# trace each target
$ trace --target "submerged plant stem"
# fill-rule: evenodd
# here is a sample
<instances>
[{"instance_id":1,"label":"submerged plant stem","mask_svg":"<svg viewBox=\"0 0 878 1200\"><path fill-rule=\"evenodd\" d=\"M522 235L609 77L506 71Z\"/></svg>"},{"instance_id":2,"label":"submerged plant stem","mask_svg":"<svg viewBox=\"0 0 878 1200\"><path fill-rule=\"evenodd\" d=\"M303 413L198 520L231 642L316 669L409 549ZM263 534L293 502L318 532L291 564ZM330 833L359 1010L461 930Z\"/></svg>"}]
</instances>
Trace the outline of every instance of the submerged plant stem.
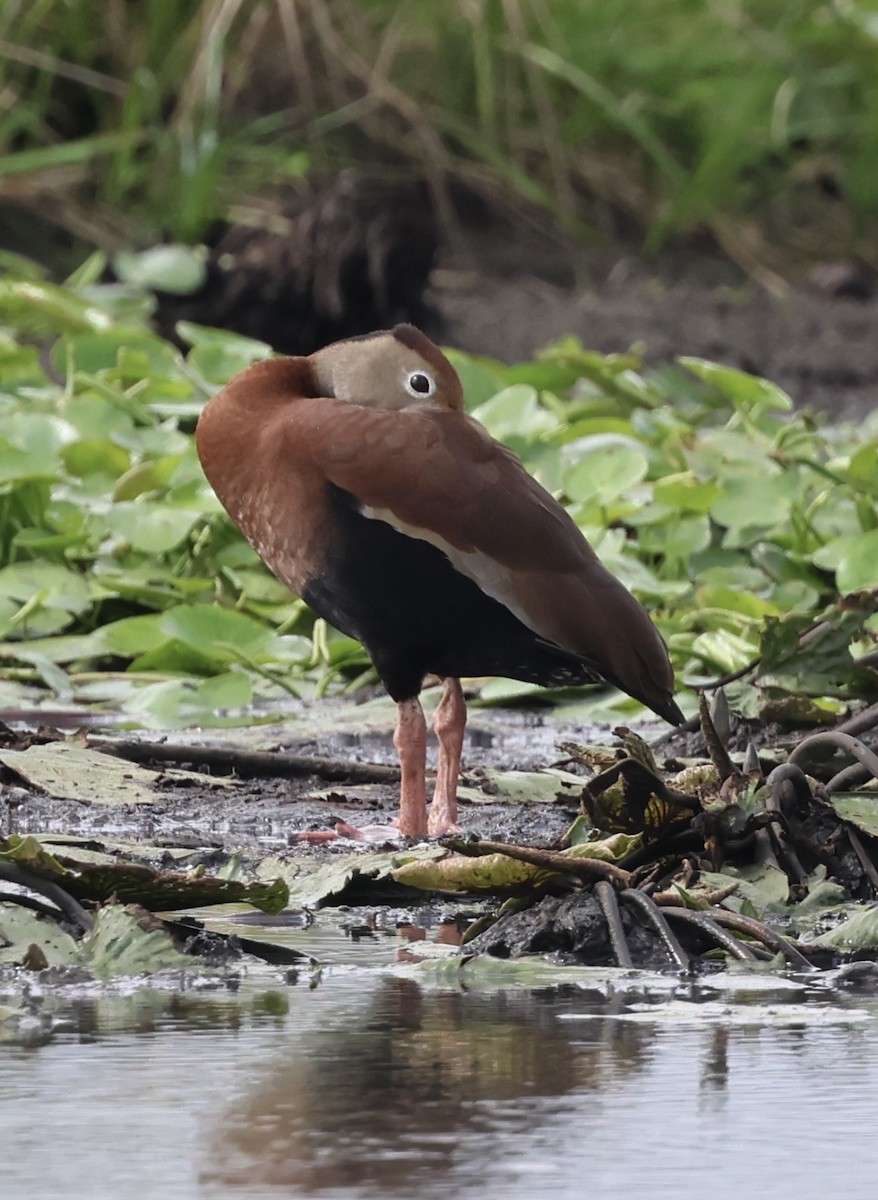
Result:
<instances>
[{"instance_id":1,"label":"submerged plant stem","mask_svg":"<svg viewBox=\"0 0 878 1200\"><path fill-rule=\"evenodd\" d=\"M618 967L628 968L633 966L633 960L622 923L617 892L607 880L601 880L595 886L595 893L601 905L607 924L611 943Z\"/></svg>"},{"instance_id":2,"label":"submerged plant stem","mask_svg":"<svg viewBox=\"0 0 878 1200\"><path fill-rule=\"evenodd\" d=\"M783 954L791 963L809 972L818 970L801 952L786 939L759 921L721 909L712 909L711 918L718 924L748 934L774 952Z\"/></svg>"},{"instance_id":3,"label":"submerged plant stem","mask_svg":"<svg viewBox=\"0 0 878 1200\"><path fill-rule=\"evenodd\" d=\"M663 910L665 917L695 926L713 940L735 958L741 960L754 960L756 956L749 946L725 930L705 912L694 911L686 908L666 906Z\"/></svg>"},{"instance_id":4,"label":"submerged plant stem","mask_svg":"<svg viewBox=\"0 0 878 1200\"><path fill-rule=\"evenodd\" d=\"M0 862L0 879L19 885L44 896L55 904L63 915L73 924L84 932L90 931L93 925L92 918L74 897L57 884L40 876L16 863L8 862Z\"/></svg>"},{"instance_id":5,"label":"submerged plant stem","mask_svg":"<svg viewBox=\"0 0 878 1200\"><path fill-rule=\"evenodd\" d=\"M655 930L675 964L683 971L689 971L691 967L691 960L671 930L661 911L652 899L643 892L636 889L627 889L621 893L622 900L632 906L637 908L645 919Z\"/></svg>"}]
</instances>

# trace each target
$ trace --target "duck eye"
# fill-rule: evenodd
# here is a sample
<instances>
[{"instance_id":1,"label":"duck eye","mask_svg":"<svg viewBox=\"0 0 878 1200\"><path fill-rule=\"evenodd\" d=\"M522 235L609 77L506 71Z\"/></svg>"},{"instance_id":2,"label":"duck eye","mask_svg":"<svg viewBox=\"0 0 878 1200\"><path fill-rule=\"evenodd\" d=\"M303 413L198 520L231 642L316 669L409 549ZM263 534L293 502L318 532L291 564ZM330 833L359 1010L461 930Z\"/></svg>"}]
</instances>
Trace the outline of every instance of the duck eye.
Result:
<instances>
[{"instance_id":1,"label":"duck eye","mask_svg":"<svg viewBox=\"0 0 878 1200\"><path fill-rule=\"evenodd\" d=\"M428 373L421 371L417 371L409 373L405 380L405 386L407 391L412 395L418 397L429 397L436 391L436 385L434 379Z\"/></svg>"}]
</instances>

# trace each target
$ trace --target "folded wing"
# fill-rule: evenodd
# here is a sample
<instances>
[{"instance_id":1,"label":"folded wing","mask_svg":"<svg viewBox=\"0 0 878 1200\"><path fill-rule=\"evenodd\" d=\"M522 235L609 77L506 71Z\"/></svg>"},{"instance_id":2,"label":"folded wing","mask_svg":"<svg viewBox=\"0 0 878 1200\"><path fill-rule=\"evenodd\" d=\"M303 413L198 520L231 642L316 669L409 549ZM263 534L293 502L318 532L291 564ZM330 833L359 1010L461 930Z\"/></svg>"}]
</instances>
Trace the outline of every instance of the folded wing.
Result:
<instances>
[{"instance_id":1,"label":"folded wing","mask_svg":"<svg viewBox=\"0 0 878 1200\"><path fill-rule=\"evenodd\" d=\"M514 455L493 440L478 423L459 413L422 406L392 413L328 399L303 399L290 410L285 435L290 453L303 450L327 480L353 495L365 515L385 522L406 535L428 541L444 551L455 567L506 607L539 636L589 662L602 676L673 721L680 718L672 699L674 682L666 648L645 610L599 560L568 514L526 471Z\"/></svg>"}]
</instances>

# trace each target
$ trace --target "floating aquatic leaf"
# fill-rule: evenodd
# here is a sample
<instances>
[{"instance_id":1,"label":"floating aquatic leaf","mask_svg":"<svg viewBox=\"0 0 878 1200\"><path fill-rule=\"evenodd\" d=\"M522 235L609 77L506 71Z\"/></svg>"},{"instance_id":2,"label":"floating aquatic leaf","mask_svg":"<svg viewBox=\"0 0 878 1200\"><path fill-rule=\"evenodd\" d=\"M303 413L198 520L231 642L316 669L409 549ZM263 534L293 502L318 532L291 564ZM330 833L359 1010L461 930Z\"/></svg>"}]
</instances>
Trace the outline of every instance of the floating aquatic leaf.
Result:
<instances>
[{"instance_id":1,"label":"floating aquatic leaf","mask_svg":"<svg viewBox=\"0 0 878 1200\"><path fill-rule=\"evenodd\" d=\"M158 779L183 783L205 783L205 776L174 768L159 772L138 766L74 743L59 741L33 745L22 751L0 749L0 761L27 783L52 796L84 803L104 805L153 804L160 796L154 788ZM208 781L220 787L228 786L228 781L221 778Z\"/></svg>"},{"instance_id":2,"label":"floating aquatic leaf","mask_svg":"<svg viewBox=\"0 0 878 1200\"><path fill-rule=\"evenodd\" d=\"M863 908L848 906L844 919L832 929L810 939L810 944L823 947L833 948L846 953L874 950L878 949L878 905L873 904Z\"/></svg>"},{"instance_id":3,"label":"floating aquatic leaf","mask_svg":"<svg viewBox=\"0 0 878 1200\"><path fill-rule=\"evenodd\" d=\"M35 912L16 903L0 901L0 964L21 964L29 947L34 946L38 947L46 964L50 967L75 963L78 958L78 942L61 927L55 919Z\"/></svg>"},{"instance_id":4,"label":"floating aquatic leaf","mask_svg":"<svg viewBox=\"0 0 878 1200\"><path fill-rule=\"evenodd\" d=\"M498 800L521 803L533 802L550 803L557 801L577 802L584 781L582 777L556 768L548 768L542 771L503 771L492 768L480 768L471 774L482 784L478 789L464 785L458 790L461 796L474 803L492 803Z\"/></svg>"},{"instance_id":5,"label":"floating aquatic leaf","mask_svg":"<svg viewBox=\"0 0 878 1200\"><path fill-rule=\"evenodd\" d=\"M204 283L206 276L207 247L176 244L163 244L138 253L120 252L114 257L114 268L123 281L138 287L152 288L174 294L188 294L194 292Z\"/></svg>"},{"instance_id":6,"label":"floating aquatic leaf","mask_svg":"<svg viewBox=\"0 0 878 1200\"><path fill-rule=\"evenodd\" d=\"M147 912L133 910L118 903L101 908L96 915L93 928L84 937L78 949L77 960L97 978L104 980L124 976L137 976L154 974L162 970L173 969L196 973L204 969L197 959L183 954L177 947L168 931Z\"/></svg>"},{"instance_id":7,"label":"floating aquatic leaf","mask_svg":"<svg viewBox=\"0 0 878 1200\"><path fill-rule=\"evenodd\" d=\"M198 513L160 503L143 501L119 501L106 514L107 525L110 530L124 539L133 548L145 554L161 555L177 547L187 536L199 517Z\"/></svg>"},{"instance_id":8,"label":"floating aquatic leaf","mask_svg":"<svg viewBox=\"0 0 878 1200\"><path fill-rule=\"evenodd\" d=\"M722 490L716 482L698 480L692 471L680 474L668 475L657 481L653 487L653 495L656 502L665 505L676 513L691 512L706 515L722 494Z\"/></svg>"},{"instance_id":9,"label":"floating aquatic leaf","mask_svg":"<svg viewBox=\"0 0 878 1200\"><path fill-rule=\"evenodd\" d=\"M558 869L530 864L502 853L479 854L475 844L471 851L464 854L448 851L434 857L420 856L395 868L392 875L400 883L427 891L450 893L507 895L511 892L526 891L553 877L566 877L569 881L570 875ZM573 859L592 859L614 863L640 844L640 837L623 834L614 834L605 838L578 842L562 853Z\"/></svg>"},{"instance_id":10,"label":"floating aquatic leaf","mask_svg":"<svg viewBox=\"0 0 878 1200\"><path fill-rule=\"evenodd\" d=\"M218 658L225 662L234 661L238 649L252 658L265 659L267 649L276 641L273 633L263 624L241 613L204 604L173 608L161 616L159 626L165 634L206 655Z\"/></svg>"},{"instance_id":11,"label":"floating aquatic leaf","mask_svg":"<svg viewBox=\"0 0 878 1200\"><path fill-rule=\"evenodd\" d=\"M0 860L11 862L45 876L59 876L65 873L64 865L46 849L35 836L10 835L7 839L0 839Z\"/></svg>"},{"instance_id":12,"label":"floating aquatic leaf","mask_svg":"<svg viewBox=\"0 0 878 1200\"><path fill-rule=\"evenodd\" d=\"M847 469L845 473L848 480L857 487L861 488L874 495L878 489L878 442L872 441L857 448L851 456Z\"/></svg>"},{"instance_id":13,"label":"floating aquatic leaf","mask_svg":"<svg viewBox=\"0 0 878 1200\"><path fill-rule=\"evenodd\" d=\"M442 893L487 894L502 894L534 886L552 876L553 872L535 867L501 854L484 855L477 857L448 853L444 857L410 862L396 868L392 874L396 881L409 887Z\"/></svg>"},{"instance_id":14,"label":"floating aquatic leaf","mask_svg":"<svg viewBox=\"0 0 878 1200\"><path fill-rule=\"evenodd\" d=\"M740 370L694 357L682 357L677 360L685 367L714 387L732 402L739 411L757 415L767 411L776 410L787 412L793 407L789 396L776 385L769 381Z\"/></svg>"},{"instance_id":15,"label":"floating aquatic leaf","mask_svg":"<svg viewBox=\"0 0 878 1200\"><path fill-rule=\"evenodd\" d=\"M386 853L356 853L344 856L335 856L327 863L312 858L271 858L261 861L259 875L275 875L284 880L289 889L289 903L292 907L317 908L326 905L378 902L382 899L402 899L406 893L396 879L396 872L404 867L443 856L448 852L437 846L422 846L411 850Z\"/></svg>"},{"instance_id":16,"label":"floating aquatic leaf","mask_svg":"<svg viewBox=\"0 0 878 1200\"><path fill-rule=\"evenodd\" d=\"M874 530L846 539L836 566L836 576L839 592L843 595L878 587L878 530Z\"/></svg>"},{"instance_id":17,"label":"floating aquatic leaf","mask_svg":"<svg viewBox=\"0 0 878 1200\"><path fill-rule=\"evenodd\" d=\"M852 793L834 792L827 797L829 803L840 819L850 822L860 830L872 837L878 838L878 794L865 792Z\"/></svg>"},{"instance_id":18,"label":"floating aquatic leaf","mask_svg":"<svg viewBox=\"0 0 878 1200\"><path fill-rule=\"evenodd\" d=\"M540 404L536 388L525 383L519 383L499 391L473 411L472 415L488 429L494 437L503 440L511 438L525 439L549 432L557 426L557 419Z\"/></svg>"},{"instance_id":19,"label":"floating aquatic leaf","mask_svg":"<svg viewBox=\"0 0 878 1200\"><path fill-rule=\"evenodd\" d=\"M98 371L116 368L121 352L136 349L145 355L151 372L173 372L179 359L179 352L168 342L144 330L125 325L117 325L99 332L71 334L57 343L52 356L56 369L63 371L70 365L76 370L93 376Z\"/></svg>"},{"instance_id":20,"label":"floating aquatic leaf","mask_svg":"<svg viewBox=\"0 0 878 1200\"><path fill-rule=\"evenodd\" d=\"M154 910L168 911L227 903L248 903L268 913L279 912L286 906L289 892L286 883L280 878L250 880L224 879L209 875L200 867L185 873L159 869L131 857L115 856L109 861L73 846L58 848L53 855L36 838L13 835L0 841L0 859L17 864L62 887L80 901L104 903L113 897Z\"/></svg>"},{"instance_id":21,"label":"floating aquatic leaf","mask_svg":"<svg viewBox=\"0 0 878 1200\"><path fill-rule=\"evenodd\" d=\"M573 501L595 500L598 504L606 504L641 481L647 475L648 461L643 448L631 439L598 436L579 440L564 447L570 465L564 474L563 485L566 495Z\"/></svg>"},{"instance_id":22,"label":"floating aquatic leaf","mask_svg":"<svg viewBox=\"0 0 878 1200\"><path fill-rule=\"evenodd\" d=\"M735 882L738 886L725 902L729 908L738 911L747 906L759 919L763 919L765 913L782 909L789 901L790 885L788 877L781 869L768 863L761 863L735 867L729 866L722 872L702 871L701 881L713 889L725 889Z\"/></svg>"},{"instance_id":23,"label":"floating aquatic leaf","mask_svg":"<svg viewBox=\"0 0 878 1200\"><path fill-rule=\"evenodd\" d=\"M800 493L800 484L794 472L771 471L767 468L759 471L750 471L727 475L719 481L721 493L711 507L710 514L715 521L738 534L745 529L767 530L788 521Z\"/></svg>"}]
</instances>

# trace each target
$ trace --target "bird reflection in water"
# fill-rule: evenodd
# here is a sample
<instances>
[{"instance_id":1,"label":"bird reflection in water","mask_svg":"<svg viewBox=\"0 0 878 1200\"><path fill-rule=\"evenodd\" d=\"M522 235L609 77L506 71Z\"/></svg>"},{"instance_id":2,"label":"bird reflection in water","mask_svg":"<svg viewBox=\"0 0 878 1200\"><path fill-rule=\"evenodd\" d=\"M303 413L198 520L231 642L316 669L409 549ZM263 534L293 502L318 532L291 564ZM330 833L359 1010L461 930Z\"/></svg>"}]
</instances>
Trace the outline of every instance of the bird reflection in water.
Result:
<instances>
[{"instance_id":1,"label":"bird reflection in water","mask_svg":"<svg viewBox=\"0 0 878 1200\"><path fill-rule=\"evenodd\" d=\"M375 938L382 935L396 937L407 943L429 942L456 948L462 946L465 933L477 918L475 915L457 914L441 916L429 908L422 908L414 911L410 916L401 917L392 923L379 910L367 911L361 919L354 923L347 923L342 926L344 934L355 942ZM413 953L404 947L397 951L397 961L422 962L424 956Z\"/></svg>"},{"instance_id":2,"label":"bird reflection in water","mask_svg":"<svg viewBox=\"0 0 878 1200\"><path fill-rule=\"evenodd\" d=\"M462 945L465 932L472 920L465 918L451 918L440 921L431 931L427 926L406 922L402 922L397 925L397 934L409 943L425 942L429 939L436 944L457 947ZM397 951L397 960L403 962L418 962L424 960L424 956L406 948ZM432 938L428 937L432 931Z\"/></svg>"},{"instance_id":3,"label":"bird reflection in water","mask_svg":"<svg viewBox=\"0 0 878 1200\"><path fill-rule=\"evenodd\" d=\"M291 1031L291 1039L253 1081L249 1090L221 1114L206 1146L206 1164L200 1175L201 1186L251 1194L260 1187L285 1188L284 1195L429 1195L432 1185L462 1174L477 1181L493 1157L507 1158L517 1134L530 1133L544 1121L576 1110L579 1092L587 1096L612 1084L614 1078L647 1067L651 1052L647 1028L614 1020L589 1022L588 1039L571 1043L569 1024L557 1021L558 991L492 993L486 996L427 992L411 980L392 979L385 982L360 1020L340 1021L315 1033ZM584 993L571 991L571 1006L582 1009Z\"/></svg>"}]
</instances>

